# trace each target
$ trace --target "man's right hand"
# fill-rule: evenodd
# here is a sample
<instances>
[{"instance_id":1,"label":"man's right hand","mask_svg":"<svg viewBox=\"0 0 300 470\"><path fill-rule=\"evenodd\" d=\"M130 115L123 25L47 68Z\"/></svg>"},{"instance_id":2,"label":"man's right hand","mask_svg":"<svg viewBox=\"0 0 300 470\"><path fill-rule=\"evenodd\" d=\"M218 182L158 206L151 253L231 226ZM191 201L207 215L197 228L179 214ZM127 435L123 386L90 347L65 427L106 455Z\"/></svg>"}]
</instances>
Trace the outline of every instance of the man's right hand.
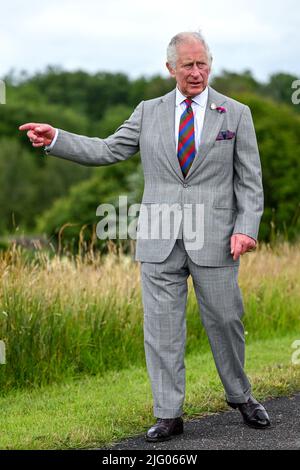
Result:
<instances>
[{"instance_id":1,"label":"man's right hand","mask_svg":"<svg viewBox=\"0 0 300 470\"><path fill-rule=\"evenodd\" d=\"M46 146L50 145L52 141L55 136L56 131L53 127L48 124L34 123L27 123L20 126L19 130L23 131L28 130L27 135L31 142L33 147L39 147Z\"/></svg>"}]
</instances>

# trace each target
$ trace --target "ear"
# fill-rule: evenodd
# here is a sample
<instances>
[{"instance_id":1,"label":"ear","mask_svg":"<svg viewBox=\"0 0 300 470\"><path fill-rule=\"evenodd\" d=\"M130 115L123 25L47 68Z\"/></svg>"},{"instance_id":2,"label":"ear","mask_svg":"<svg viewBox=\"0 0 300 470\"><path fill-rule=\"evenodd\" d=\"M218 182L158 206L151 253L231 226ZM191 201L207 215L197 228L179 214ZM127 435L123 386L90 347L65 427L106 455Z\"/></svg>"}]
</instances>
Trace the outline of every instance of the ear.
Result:
<instances>
[{"instance_id":1,"label":"ear","mask_svg":"<svg viewBox=\"0 0 300 470\"><path fill-rule=\"evenodd\" d=\"M171 76L174 78L176 77L176 75L175 71L171 65L170 65L167 61L166 66Z\"/></svg>"}]
</instances>

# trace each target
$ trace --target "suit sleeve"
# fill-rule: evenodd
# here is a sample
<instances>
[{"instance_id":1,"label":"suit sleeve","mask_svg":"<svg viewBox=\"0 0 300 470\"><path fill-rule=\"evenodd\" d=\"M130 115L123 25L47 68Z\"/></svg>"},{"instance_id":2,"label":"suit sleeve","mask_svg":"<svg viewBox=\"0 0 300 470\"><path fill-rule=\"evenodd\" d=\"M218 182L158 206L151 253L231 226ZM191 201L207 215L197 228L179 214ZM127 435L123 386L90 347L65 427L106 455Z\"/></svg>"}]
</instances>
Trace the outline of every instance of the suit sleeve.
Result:
<instances>
[{"instance_id":1,"label":"suit sleeve","mask_svg":"<svg viewBox=\"0 0 300 470\"><path fill-rule=\"evenodd\" d=\"M263 191L261 165L254 125L249 107L245 106L242 112L236 135L236 143L234 159L234 178L233 182L237 208L237 215L233 233L241 233L253 238L257 239L260 221L263 211L264 200Z\"/></svg>"},{"instance_id":2,"label":"suit sleeve","mask_svg":"<svg viewBox=\"0 0 300 470\"><path fill-rule=\"evenodd\" d=\"M53 147L46 151L47 155L54 156L68 160L87 166L99 166L113 164L128 159L139 151L139 141L141 129L143 106L143 101L136 108L130 117L117 129L115 133L105 139L94 137L89 137L75 134L59 129L57 139Z\"/></svg>"}]
</instances>

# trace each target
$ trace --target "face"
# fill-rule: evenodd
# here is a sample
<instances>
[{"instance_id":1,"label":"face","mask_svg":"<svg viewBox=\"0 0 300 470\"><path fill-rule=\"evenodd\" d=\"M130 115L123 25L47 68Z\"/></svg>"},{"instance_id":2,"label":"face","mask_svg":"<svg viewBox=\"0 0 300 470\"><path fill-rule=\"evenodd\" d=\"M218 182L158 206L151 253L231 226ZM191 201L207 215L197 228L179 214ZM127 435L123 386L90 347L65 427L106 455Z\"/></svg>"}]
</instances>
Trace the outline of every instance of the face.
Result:
<instances>
[{"instance_id":1,"label":"face","mask_svg":"<svg viewBox=\"0 0 300 470\"><path fill-rule=\"evenodd\" d=\"M206 51L203 45L197 41L188 41L190 42L185 42L177 46L177 61L175 69L167 62L167 67L172 77L176 79L177 85L182 94L191 98L201 93L206 88L210 72L210 67Z\"/></svg>"}]
</instances>

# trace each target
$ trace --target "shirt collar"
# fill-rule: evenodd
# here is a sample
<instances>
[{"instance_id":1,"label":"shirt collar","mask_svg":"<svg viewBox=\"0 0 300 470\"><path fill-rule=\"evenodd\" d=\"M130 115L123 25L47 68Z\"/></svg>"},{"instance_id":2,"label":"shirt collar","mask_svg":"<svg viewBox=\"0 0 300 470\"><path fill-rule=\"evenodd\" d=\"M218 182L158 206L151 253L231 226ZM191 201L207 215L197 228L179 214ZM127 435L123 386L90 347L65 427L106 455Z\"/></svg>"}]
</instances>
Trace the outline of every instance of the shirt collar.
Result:
<instances>
[{"instance_id":1,"label":"shirt collar","mask_svg":"<svg viewBox=\"0 0 300 470\"><path fill-rule=\"evenodd\" d=\"M192 100L196 103L202 107L206 107L208 96L208 87L206 87L203 91L203 92L198 95L194 96ZM176 88L176 106L180 105L186 98L187 97L183 95L178 88L177 86Z\"/></svg>"}]
</instances>

